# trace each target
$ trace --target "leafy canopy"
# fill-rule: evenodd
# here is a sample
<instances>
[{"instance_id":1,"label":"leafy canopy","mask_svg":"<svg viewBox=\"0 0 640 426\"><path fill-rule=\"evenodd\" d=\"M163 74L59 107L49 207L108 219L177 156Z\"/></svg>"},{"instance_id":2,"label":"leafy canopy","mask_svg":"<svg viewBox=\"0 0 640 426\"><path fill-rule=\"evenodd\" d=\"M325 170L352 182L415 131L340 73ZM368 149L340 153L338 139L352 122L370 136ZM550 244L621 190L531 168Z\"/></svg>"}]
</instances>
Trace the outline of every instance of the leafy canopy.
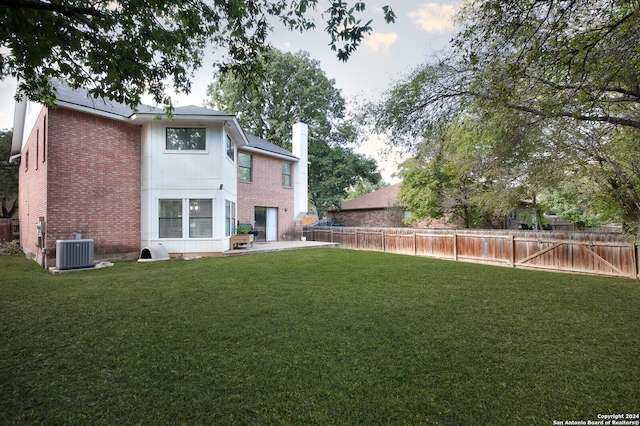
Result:
<instances>
[{"instance_id":1,"label":"leafy canopy","mask_svg":"<svg viewBox=\"0 0 640 426\"><path fill-rule=\"evenodd\" d=\"M589 207L589 212L621 221L631 231L640 225L640 151L637 147L640 131L640 54L637 42L640 37L640 2L619 0L535 1L524 0L490 1L473 0L465 3L458 16L461 29L453 41L450 56L421 65L390 88L379 102L365 107L364 116L375 132L388 135L390 145L413 153L421 163L433 162L441 137L457 145L451 129L461 117L477 131L475 149L466 157L445 157L457 171L472 162L478 172L474 177L481 207L503 212L518 199L534 200L547 190L565 192L578 186L559 183L590 182L594 190L562 197Z\"/></svg>"},{"instance_id":2,"label":"leafy canopy","mask_svg":"<svg viewBox=\"0 0 640 426\"><path fill-rule=\"evenodd\" d=\"M354 152L350 146L358 142L360 133L354 123L345 117L346 103L334 80L328 78L317 61L312 59L304 52L293 54L271 49L258 58L265 70L250 81L232 72L219 75L209 87L208 94L211 98L209 106L236 114L241 126L247 131L286 149L291 148L291 126L297 122L305 122L309 127L309 187L310 199L318 214L322 215L331 205L340 206L349 188L361 181L368 181L375 185L381 178L375 160Z\"/></svg>"},{"instance_id":3,"label":"leafy canopy","mask_svg":"<svg viewBox=\"0 0 640 426\"><path fill-rule=\"evenodd\" d=\"M112 1L90 0L15 0L0 2L0 80L10 75L19 79L17 98L24 97L50 105L55 101L54 79L60 80L75 88L86 87L92 95L113 99L136 109L143 94L150 93L156 103L171 109L171 99L165 92L170 85L176 93L189 93L194 70L202 66L206 47L226 50L226 56L219 64L222 69L232 69L249 76L259 71L253 58L267 46L267 37L272 28L272 21L278 21L290 30L304 31L316 27L315 16L322 3L318 0L128 0ZM372 31L371 21L363 22L359 18L365 10L365 2L332 1L321 14L331 46L340 60L347 60L366 35ZM384 17L387 22L394 22L394 12L385 6Z\"/></svg>"}]
</instances>

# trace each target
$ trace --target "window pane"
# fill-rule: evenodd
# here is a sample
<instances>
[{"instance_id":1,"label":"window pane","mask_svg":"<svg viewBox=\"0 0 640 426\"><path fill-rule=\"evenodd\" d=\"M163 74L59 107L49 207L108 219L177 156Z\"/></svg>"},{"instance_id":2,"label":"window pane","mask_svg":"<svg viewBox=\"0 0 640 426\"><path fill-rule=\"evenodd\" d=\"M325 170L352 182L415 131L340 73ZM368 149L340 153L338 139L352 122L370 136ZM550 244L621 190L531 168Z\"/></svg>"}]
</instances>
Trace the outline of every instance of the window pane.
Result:
<instances>
[{"instance_id":1,"label":"window pane","mask_svg":"<svg viewBox=\"0 0 640 426\"><path fill-rule=\"evenodd\" d=\"M289 163L282 163L282 185L287 187L291 187L291 164Z\"/></svg>"},{"instance_id":2,"label":"window pane","mask_svg":"<svg viewBox=\"0 0 640 426\"><path fill-rule=\"evenodd\" d=\"M189 238L199 238L212 237L212 199L189 199Z\"/></svg>"},{"instance_id":3,"label":"window pane","mask_svg":"<svg viewBox=\"0 0 640 426\"><path fill-rule=\"evenodd\" d=\"M250 182L251 182L251 169L245 168L240 168L238 172L239 172L239 178L241 181Z\"/></svg>"},{"instance_id":4,"label":"window pane","mask_svg":"<svg viewBox=\"0 0 640 426\"><path fill-rule=\"evenodd\" d=\"M235 146L229 136L227 136L227 155L231 160L235 160Z\"/></svg>"},{"instance_id":5,"label":"window pane","mask_svg":"<svg viewBox=\"0 0 640 426\"><path fill-rule=\"evenodd\" d=\"M252 156L249 154L243 153L239 153L239 165L242 167L251 168L252 164Z\"/></svg>"},{"instance_id":6,"label":"window pane","mask_svg":"<svg viewBox=\"0 0 640 426\"><path fill-rule=\"evenodd\" d=\"M206 150L206 129L202 128L166 128L166 150Z\"/></svg>"},{"instance_id":7,"label":"window pane","mask_svg":"<svg viewBox=\"0 0 640 426\"><path fill-rule=\"evenodd\" d=\"M182 238L182 200L159 200L159 238Z\"/></svg>"},{"instance_id":8,"label":"window pane","mask_svg":"<svg viewBox=\"0 0 640 426\"><path fill-rule=\"evenodd\" d=\"M230 201L226 201L225 210L225 235L228 236L234 235L236 231L235 207L235 203Z\"/></svg>"},{"instance_id":9,"label":"window pane","mask_svg":"<svg viewBox=\"0 0 640 426\"><path fill-rule=\"evenodd\" d=\"M188 137L188 149L193 150L206 150L206 141L205 139L206 133L205 129L197 128L187 129Z\"/></svg>"},{"instance_id":10,"label":"window pane","mask_svg":"<svg viewBox=\"0 0 640 426\"><path fill-rule=\"evenodd\" d=\"M180 128L166 128L166 150L180 150L185 149L184 144L186 137L186 129Z\"/></svg>"}]
</instances>

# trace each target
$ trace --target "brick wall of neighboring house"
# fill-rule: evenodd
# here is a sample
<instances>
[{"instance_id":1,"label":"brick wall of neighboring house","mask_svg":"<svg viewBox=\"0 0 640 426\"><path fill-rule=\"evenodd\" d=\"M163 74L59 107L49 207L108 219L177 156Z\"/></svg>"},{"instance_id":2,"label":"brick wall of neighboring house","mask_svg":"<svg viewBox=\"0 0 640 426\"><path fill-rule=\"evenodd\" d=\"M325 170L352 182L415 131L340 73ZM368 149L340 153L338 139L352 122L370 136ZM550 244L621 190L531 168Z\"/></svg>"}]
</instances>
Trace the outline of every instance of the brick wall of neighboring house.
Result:
<instances>
[{"instance_id":1,"label":"brick wall of neighboring house","mask_svg":"<svg viewBox=\"0 0 640 426\"><path fill-rule=\"evenodd\" d=\"M433 220L424 220L415 222L409 225L402 223L398 216L390 213L388 209L378 208L376 209L346 210L342 211L329 211L328 216L334 218L336 223L344 226L355 227L398 227L409 226L415 228L437 228L456 229L464 227L462 221L456 221L453 223L448 223L448 218Z\"/></svg>"},{"instance_id":2,"label":"brick wall of neighboring house","mask_svg":"<svg viewBox=\"0 0 640 426\"><path fill-rule=\"evenodd\" d=\"M48 162L47 246L51 257L55 256L55 240L60 239L73 239L78 232L83 238L94 239L95 256L106 255L110 257L131 257L137 255L140 249L140 212L141 132L139 126L63 108L49 110L49 137L47 149Z\"/></svg>"},{"instance_id":3,"label":"brick wall of neighboring house","mask_svg":"<svg viewBox=\"0 0 640 426\"><path fill-rule=\"evenodd\" d=\"M329 212L329 216L334 218L335 222L343 226L356 227L385 227L392 226L388 224L386 209L364 209L362 210L337 211Z\"/></svg>"},{"instance_id":4,"label":"brick wall of neighboring house","mask_svg":"<svg viewBox=\"0 0 640 426\"><path fill-rule=\"evenodd\" d=\"M42 251L35 245L39 235L35 226L41 216L47 218L47 171L50 163L49 158L49 137L48 132L49 112L48 108L43 108L31 132L28 136L26 145L22 151L19 169L19 207L18 211L20 222L20 243L25 251L41 262Z\"/></svg>"},{"instance_id":5,"label":"brick wall of neighboring house","mask_svg":"<svg viewBox=\"0 0 640 426\"><path fill-rule=\"evenodd\" d=\"M245 152L252 155L252 182L239 181L238 188L238 222L243 223L249 223L254 224L254 210L255 206L264 207L278 207L278 240L286 240L295 238L295 232L299 231L294 220L294 200L293 181L291 187L283 187L282 182L282 164L285 160L251 152ZM292 162L293 168L296 164Z\"/></svg>"}]
</instances>

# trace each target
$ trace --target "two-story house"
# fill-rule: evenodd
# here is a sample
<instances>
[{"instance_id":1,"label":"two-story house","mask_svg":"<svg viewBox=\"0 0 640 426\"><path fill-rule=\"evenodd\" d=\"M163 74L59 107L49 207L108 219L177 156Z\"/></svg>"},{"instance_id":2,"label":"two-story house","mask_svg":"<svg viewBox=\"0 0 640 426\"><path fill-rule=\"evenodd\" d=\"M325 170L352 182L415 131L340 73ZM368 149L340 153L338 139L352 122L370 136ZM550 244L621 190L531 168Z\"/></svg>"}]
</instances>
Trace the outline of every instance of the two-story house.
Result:
<instances>
[{"instance_id":1,"label":"two-story house","mask_svg":"<svg viewBox=\"0 0 640 426\"><path fill-rule=\"evenodd\" d=\"M56 106L51 108L25 100L16 104L11 160L19 162L19 214L21 226L21 245L28 256L47 266L54 265L56 241L80 237L94 240L96 258L136 258L143 247L161 242L172 254L209 255L220 254L230 249L230 236L234 234L237 221L253 222L264 229L264 240L281 239L285 230L296 226L294 219L306 212L306 124L295 125L297 150L305 154L302 158L268 143L246 135L233 115L205 108L192 106L176 108L170 120L161 110L143 105L135 112L121 104L88 96L86 90L75 90L60 84ZM283 170L288 170L291 181L253 191L241 191L238 175L244 176L246 157L238 153L247 153L252 156L254 177L272 165L283 180ZM304 199L296 201L297 189L305 190ZM255 215L245 218L247 209L253 209ZM44 229L36 229L36 223L45 223ZM256 194L256 200L246 198L248 194Z\"/></svg>"}]
</instances>

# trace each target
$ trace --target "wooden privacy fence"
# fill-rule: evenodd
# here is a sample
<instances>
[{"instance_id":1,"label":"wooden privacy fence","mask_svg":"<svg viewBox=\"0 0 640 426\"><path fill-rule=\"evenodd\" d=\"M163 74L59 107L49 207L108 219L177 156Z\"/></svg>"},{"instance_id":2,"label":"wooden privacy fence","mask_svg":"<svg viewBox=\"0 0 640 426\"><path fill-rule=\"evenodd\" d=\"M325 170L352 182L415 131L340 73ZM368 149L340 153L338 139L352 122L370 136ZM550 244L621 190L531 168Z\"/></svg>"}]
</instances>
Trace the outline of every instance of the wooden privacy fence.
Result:
<instances>
[{"instance_id":1,"label":"wooden privacy fence","mask_svg":"<svg viewBox=\"0 0 640 426\"><path fill-rule=\"evenodd\" d=\"M314 241L334 242L345 248L369 250L506 266L531 269L611 276L638 278L638 248L627 236L620 234L588 232L518 231L506 230L447 230L403 228L315 227L305 227L303 233L307 240Z\"/></svg>"},{"instance_id":2,"label":"wooden privacy fence","mask_svg":"<svg viewBox=\"0 0 640 426\"><path fill-rule=\"evenodd\" d=\"M0 218L0 242L10 242L19 239L20 234L19 227L19 221L15 219L4 218Z\"/></svg>"}]
</instances>

